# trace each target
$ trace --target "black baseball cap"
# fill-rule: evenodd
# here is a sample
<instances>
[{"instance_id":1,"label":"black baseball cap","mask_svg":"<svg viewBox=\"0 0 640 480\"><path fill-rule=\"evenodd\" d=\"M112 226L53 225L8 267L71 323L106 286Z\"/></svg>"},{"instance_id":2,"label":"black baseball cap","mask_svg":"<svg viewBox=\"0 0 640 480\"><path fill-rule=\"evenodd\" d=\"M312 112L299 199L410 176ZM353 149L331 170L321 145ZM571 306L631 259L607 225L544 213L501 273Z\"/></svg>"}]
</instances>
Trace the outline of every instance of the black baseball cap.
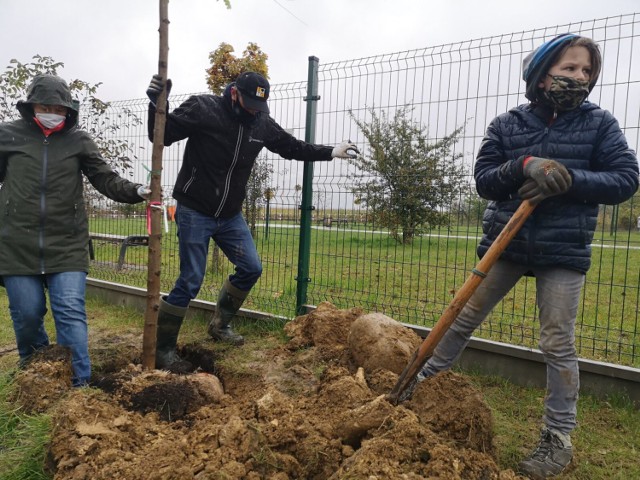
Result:
<instances>
[{"instance_id":1,"label":"black baseball cap","mask_svg":"<svg viewBox=\"0 0 640 480\"><path fill-rule=\"evenodd\" d=\"M245 108L259 111L269 114L269 109L267 103L270 90L269 82L261 75L255 72L244 72L237 77L235 84L237 88L241 93L243 102Z\"/></svg>"}]
</instances>

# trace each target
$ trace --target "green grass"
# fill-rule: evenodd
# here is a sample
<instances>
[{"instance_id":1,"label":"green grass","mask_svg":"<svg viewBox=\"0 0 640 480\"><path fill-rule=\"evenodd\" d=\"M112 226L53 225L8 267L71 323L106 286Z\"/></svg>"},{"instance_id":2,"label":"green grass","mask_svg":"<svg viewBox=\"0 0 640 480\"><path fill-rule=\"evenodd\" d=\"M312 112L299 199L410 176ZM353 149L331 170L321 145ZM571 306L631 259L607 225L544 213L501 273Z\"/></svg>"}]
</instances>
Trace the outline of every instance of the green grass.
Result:
<instances>
[{"instance_id":1,"label":"green grass","mask_svg":"<svg viewBox=\"0 0 640 480\"><path fill-rule=\"evenodd\" d=\"M572 437L575 447L575 464L569 472L558 478L566 480L599 480L640 478L640 465L637 460L640 449L640 411L635 410L628 398L614 397L605 402L586 395L580 398L578 408L578 427ZM493 414L497 461L502 469L515 468L518 462L537 442L541 420L544 391L540 389L519 387L502 379L472 374L468 377L482 393ZM47 441L51 431L51 421L47 415L28 416L18 410L8 399L13 387L10 378L17 356L14 352L0 356L0 478L4 480L48 479L43 467ZM126 332L141 332L143 327L143 314L130 308L107 304L88 298L87 308L91 332L116 335ZM274 347L285 340L286 336L282 330L282 322L276 320L263 322L246 321L238 325L239 332L266 347ZM197 316L185 322L180 337L181 343L201 341L206 319ZM240 369L239 363L261 360L234 356L245 350L231 349L222 353L224 368ZM0 350L5 350L15 344L11 328L2 328L0 332ZM10 322L5 293L0 289L0 322L8 326ZM46 327L53 339L53 325L47 317Z\"/></svg>"},{"instance_id":2,"label":"green grass","mask_svg":"<svg viewBox=\"0 0 640 480\"><path fill-rule=\"evenodd\" d=\"M22 413L9 401L8 396L13 388L10 374L3 372L0 376L0 477L4 480L27 480L46 479L50 478L44 471L44 465L46 450L52 428L50 416L44 414L36 415L26 415Z\"/></svg>"},{"instance_id":3,"label":"green grass","mask_svg":"<svg viewBox=\"0 0 640 480\"><path fill-rule=\"evenodd\" d=\"M574 446L574 461L570 470L559 478L563 479L582 480L618 479L623 480L640 478L640 464L637 460L640 449L640 411L636 410L628 398L613 397L606 401L598 400L593 397L585 395L580 398L578 404L578 428L572 433L572 442ZM500 378L472 375L471 380L480 390L493 413L498 462L502 467L515 469L520 459L530 451L538 439L543 407L544 392L539 389L518 387Z\"/></svg>"},{"instance_id":4,"label":"green grass","mask_svg":"<svg viewBox=\"0 0 640 480\"><path fill-rule=\"evenodd\" d=\"M479 231L475 226L455 226L437 229L407 245L400 244L374 227L364 230L362 224L319 229L316 221L312 231L309 260L309 282L303 282L307 290L307 304L316 305L326 300L341 308L359 306L368 311L380 311L399 321L429 327L435 323L477 263L476 248ZM587 276L576 327L576 342L580 357L638 367L640 360L636 346L640 329L640 280L637 267L640 263L640 249L593 247L592 269ZM262 227L258 226L256 242L264 267L263 275L244 307L292 318L295 314L298 267L299 230L288 223L271 221L268 236ZM535 299L535 282L525 278L499 304L476 335L482 338L536 348L538 327ZM113 268L119 253L119 245L101 242L95 245L97 261L92 264L91 277L146 288L147 248L129 247L126 263L138 266L118 272ZM206 277L198 298L216 302L218 289L234 268L221 253L214 255L212 247ZM163 234L162 249L161 291L172 289L178 270L177 241L174 224L170 222L170 232ZM144 233L144 219L103 219L91 227L92 231L126 234ZM595 242L620 246L640 246L640 233L624 232L612 237L607 231L599 230Z\"/></svg>"}]
</instances>

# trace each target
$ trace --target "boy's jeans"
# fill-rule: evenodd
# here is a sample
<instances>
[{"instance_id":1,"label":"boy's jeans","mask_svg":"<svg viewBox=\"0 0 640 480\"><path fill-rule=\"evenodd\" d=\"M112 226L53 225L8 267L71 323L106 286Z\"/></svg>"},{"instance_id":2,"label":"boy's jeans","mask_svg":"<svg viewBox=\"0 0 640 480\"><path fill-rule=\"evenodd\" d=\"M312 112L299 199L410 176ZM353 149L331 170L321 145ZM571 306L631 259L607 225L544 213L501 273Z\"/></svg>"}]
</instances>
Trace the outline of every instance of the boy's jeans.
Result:
<instances>
[{"instance_id":1,"label":"boy's jeans","mask_svg":"<svg viewBox=\"0 0 640 480\"><path fill-rule=\"evenodd\" d=\"M579 387L578 361L575 348L575 324L580 295L584 282L585 274L564 268L550 267L528 267L499 259L492 268L467 303L435 349L434 353L418 376L419 380L449 368L459 356L468 343L473 332L482 322L496 305L528 270L535 275L538 312L540 324L540 336L539 347L544 355L547 367L547 394L545 398L545 409L544 422L548 428L568 435L576 426L576 409Z\"/></svg>"},{"instance_id":2,"label":"boy's jeans","mask_svg":"<svg viewBox=\"0 0 640 480\"><path fill-rule=\"evenodd\" d=\"M73 271L42 275L12 275L3 277L9 301L9 308L13 323L21 363L38 349L49 345L49 339L44 327L44 317L47 311L46 303L45 288L49 290L49 301L55 323L57 344L71 348L73 376L72 382L74 386L80 386L89 382L91 374L91 365L88 350L88 333L85 306L86 272Z\"/></svg>"},{"instance_id":3,"label":"boy's jeans","mask_svg":"<svg viewBox=\"0 0 640 480\"><path fill-rule=\"evenodd\" d=\"M180 307L187 307L191 299L196 297L202 285L204 278L210 239L212 238L235 267L235 273L229 277L230 282L240 290L248 292L255 285L262 273L262 265L248 226L241 213L229 218L216 218L205 215L178 203L175 216L178 232L180 264L180 274L172 290L165 301L172 305Z\"/></svg>"}]
</instances>

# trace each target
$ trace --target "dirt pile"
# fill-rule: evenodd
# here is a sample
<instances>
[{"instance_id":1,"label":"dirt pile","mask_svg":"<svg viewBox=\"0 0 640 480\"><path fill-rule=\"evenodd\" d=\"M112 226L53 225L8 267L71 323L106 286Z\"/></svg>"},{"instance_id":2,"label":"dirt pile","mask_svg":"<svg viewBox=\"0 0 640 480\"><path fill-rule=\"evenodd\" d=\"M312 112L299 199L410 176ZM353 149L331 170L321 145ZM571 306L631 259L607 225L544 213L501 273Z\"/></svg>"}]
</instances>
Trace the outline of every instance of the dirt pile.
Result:
<instances>
[{"instance_id":1,"label":"dirt pile","mask_svg":"<svg viewBox=\"0 0 640 480\"><path fill-rule=\"evenodd\" d=\"M222 368L216 360L221 354L211 341L184 347L182 353L192 360L202 358L199 372L182 376L160 371L143 371L137 362L141 352L129 348L124 350L130 361L121 369L97 375L96 388L73 390L59 382L68 373L68 359L39 357L16 376L20 389L17 400L31 411L51 411L55 427L49 452L50 466L57 479L89 480L102 479L271 479L276 480L299 479L517 479L513 471L500 471L492 456L491 414L476 390L460 375L445 373L420 384L411 400L396 407L384 399L421 340L411 331L380 314L363 315L360 309L339 310L327 302L314 311L287 324L288 343L264 348L265 342L249 341L234 354L237 361L233 368ZM36 389L28 386L36 376L39 380Z\"/></svg>"}]
</instances>

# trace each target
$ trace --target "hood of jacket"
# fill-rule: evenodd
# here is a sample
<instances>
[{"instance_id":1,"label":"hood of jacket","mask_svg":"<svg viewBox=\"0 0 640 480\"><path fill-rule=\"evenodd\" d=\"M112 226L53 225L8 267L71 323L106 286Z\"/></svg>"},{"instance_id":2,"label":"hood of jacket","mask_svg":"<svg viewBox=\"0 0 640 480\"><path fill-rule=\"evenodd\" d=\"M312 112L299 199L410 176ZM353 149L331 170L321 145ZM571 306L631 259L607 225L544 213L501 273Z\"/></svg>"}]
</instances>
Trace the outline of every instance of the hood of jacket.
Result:
<instances>
[{"instance_id":1,"label":"hood of jacket","mask_svg":"<svg viewBox=\"0 0 640 480\"><path fill-rule=\"evenodd\" d=\"M538 97L539 89L538 85L548 71L558 59L558 55L568 43L581 36L570 33L564 33L555 37L541 45L525 57L523 61L523 79L526 83L526 90L525 95L527 99L534 103L538 101ZM589 93L593 89L598 79L599 71L589 80Z\"/></svg>"},{"instance_id":2,"label":"hood of jacket","mask_svg":"<svg viewBox=\"0 0 640 480\"><path fill-rule=\"evenodd\" d=\"M79 102L72 98L68 84L61 78L57 76L49 74L42 74L35 76L28 88L26 100L22 100L17 103L16 107L24 119L30 122L33 121L34 114L33 109L33 104L52 105L61 105L68 108L67 118L65 124L65 129L69 129L76 125L78 117L79 107Z\"/></svg>"}]
</instances>

